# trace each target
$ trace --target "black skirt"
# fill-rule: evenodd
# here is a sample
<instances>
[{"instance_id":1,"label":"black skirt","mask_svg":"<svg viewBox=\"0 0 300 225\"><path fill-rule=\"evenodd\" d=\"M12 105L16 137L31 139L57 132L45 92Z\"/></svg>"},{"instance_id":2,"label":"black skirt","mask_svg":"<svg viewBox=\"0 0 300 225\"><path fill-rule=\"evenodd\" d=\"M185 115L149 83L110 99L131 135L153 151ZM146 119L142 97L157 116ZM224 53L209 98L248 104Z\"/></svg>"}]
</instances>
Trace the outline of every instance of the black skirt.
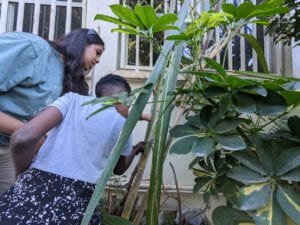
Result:
<instances>
[{"instance_id":1,"label":"black skirt","mask_svg":"<svg viewBox=\"0 0 300 225\"><path fill-rule=\"evenodd\" d=\"M32 168L31 168L19 176L17 182L5 193L0 198L0 225L21 225L25 224L36 225L73 225L80 224L89 201L93 192L95 185L87 182L75 180L51 173ZM92 225L97 225L101 224L101 213L98 205L89 224Z\"/></svg>"}]
</instances>

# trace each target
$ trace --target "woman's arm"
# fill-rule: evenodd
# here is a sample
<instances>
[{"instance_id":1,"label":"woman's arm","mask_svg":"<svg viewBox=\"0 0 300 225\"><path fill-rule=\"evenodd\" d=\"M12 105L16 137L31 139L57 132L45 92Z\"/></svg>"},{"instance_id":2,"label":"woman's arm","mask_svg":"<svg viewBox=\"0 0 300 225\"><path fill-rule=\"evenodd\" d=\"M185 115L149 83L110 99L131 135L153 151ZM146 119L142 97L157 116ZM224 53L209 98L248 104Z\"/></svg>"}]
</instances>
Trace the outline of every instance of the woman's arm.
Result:
<instances>
[{"instance_id":1,"label":"woman's arm","mask_svg":"<svg viewBox=\"0 0 300 225\"><path fill-rule=\"evenodd\" d=\"M23 126L24 124L23 122L3 112L0 112L0 132L8 134L11 134Z\"/></svg>"},{"instance_id":2,"label":"woman's arm","mask_svg":"<svg viewBox=\"0 0 300 225\"><path fill-rule=\"evenodd\" d=\"M23 172L28 168L32 161L36 153L37 144L42 137L46 135L46 133L61 122L63 118L61 112L55 107L48 107L38 115L31 120L20 129L13 133L11 140L11 149L17 175Z\"/></svg>"}]
</instances>

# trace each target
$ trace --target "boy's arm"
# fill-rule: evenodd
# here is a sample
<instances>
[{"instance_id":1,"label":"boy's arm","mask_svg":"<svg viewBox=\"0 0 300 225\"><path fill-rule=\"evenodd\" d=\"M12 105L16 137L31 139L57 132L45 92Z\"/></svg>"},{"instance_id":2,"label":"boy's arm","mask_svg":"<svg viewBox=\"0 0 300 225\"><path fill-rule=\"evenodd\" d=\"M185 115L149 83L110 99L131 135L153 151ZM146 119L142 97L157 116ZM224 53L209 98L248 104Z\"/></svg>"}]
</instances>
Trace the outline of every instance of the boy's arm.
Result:
<instances>
[{"instance_id":1,"label":"boy's arm","mask_svg":"<svg viewBox=\"0 0 300 225\"><path fill-rule=\"evenodd\" d=\"M2 132L6 134L11 134L17 130L18 129L22 127L24 123L21 121L3 112L0 112L0 132Z\"/></svg>"},{"instance_id":2,"label":"boy's arm","mask_svg":"<svg viewBox=\"0 0 300 225\"><path fill-rule=\"evenodd\" d=\"M120 104L115 104L116 109L123 117L127 118L130 112L129 113L129 109L128 106L127 106ZM150 121L151 119L151 118L150 114L145 114L143 113L140 118L140 120Z\"/></svg>"},{"instance_id":3,"label":"boy's arm","mask_svg":"<svg viewBox=\"0 0 300 225\"><path fill-rule=\"evenodd\" d=\"M121 175L128 169L132 162L135 156L141 152L144 152L145 147L145 143L143 142L139 142L135 147L134 145L131 154L128 156L120 156L120 157L114 170L114 174L117 175Z\"/></svg>"},{"instance_id":4,"label":"boy's arm","mask_svg":"<svg viewBox=\"0 0 300 225\"><path fill-rule=\"evenodd\" d=\"M37 146L39 141L42 137L46 135L47 132L57 125L62 121L63 117L60 111L55 107L48 107L38 115L27 123L20 129L13 133L11 140L11 147L12 155L16 170L17 175L23 172L28 168L32 161L35 155Z\"/></svg>"}]
</instances>

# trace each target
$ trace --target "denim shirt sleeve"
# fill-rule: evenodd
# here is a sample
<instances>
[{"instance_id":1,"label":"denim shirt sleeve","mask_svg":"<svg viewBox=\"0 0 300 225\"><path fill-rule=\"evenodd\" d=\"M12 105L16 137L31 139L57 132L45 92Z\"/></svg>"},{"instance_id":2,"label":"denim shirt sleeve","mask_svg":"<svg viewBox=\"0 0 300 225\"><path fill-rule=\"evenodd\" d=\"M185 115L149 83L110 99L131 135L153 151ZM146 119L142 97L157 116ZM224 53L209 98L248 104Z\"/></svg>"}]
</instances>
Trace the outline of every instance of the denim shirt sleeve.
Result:
<instances>
[{"instance_id":1,"label":"denim shirt sleeve","mask_svg":"<svg viewBox=\"0 0 300 225\"><path fill-rule=\"evenodd\" d=\"M0 35L0 50L1 48L0 55L0 92L7 92L13 87L31 78L34 73L34 67L32 66L37 57L36 51L33 47L31 42L27 39L13 39L9 38L9 35Z\"/></svg>"}]
</instances>

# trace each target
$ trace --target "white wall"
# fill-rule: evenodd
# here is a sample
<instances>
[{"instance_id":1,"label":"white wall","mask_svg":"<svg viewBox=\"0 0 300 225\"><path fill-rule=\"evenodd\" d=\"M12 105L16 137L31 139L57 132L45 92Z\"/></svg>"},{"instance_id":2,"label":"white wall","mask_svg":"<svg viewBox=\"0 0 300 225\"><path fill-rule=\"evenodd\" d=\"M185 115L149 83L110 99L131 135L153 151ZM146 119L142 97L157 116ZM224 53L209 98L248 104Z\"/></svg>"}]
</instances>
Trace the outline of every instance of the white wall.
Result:
<instances>
[{"instance_id":1,"label":"white wall","mask_svg":"<svg viewBox=\"0 0 300 225\"><path fill-rule=\"evenodd\" d=\"M292 54L293 56L292 55L293 59L293 75L296 77L300 78L300 46L299 46L295 48L293 48Z\"/></svg>"}]
</instances>

